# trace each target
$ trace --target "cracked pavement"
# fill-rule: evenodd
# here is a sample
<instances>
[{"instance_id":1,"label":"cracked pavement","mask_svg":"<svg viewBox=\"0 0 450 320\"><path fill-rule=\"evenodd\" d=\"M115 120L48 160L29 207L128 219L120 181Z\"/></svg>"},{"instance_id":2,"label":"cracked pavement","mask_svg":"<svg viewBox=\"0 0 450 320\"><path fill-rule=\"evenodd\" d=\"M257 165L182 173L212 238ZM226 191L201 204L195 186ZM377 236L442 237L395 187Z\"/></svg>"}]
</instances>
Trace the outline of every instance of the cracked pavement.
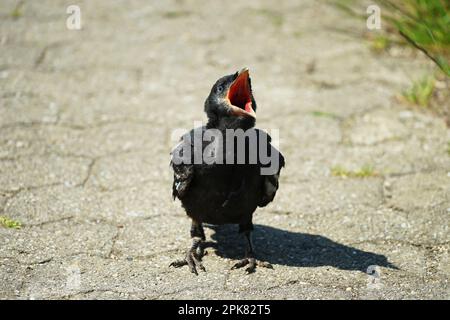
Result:
<instances>
[{"instance_id":1,"label":"cracked pavement","mask_svg":"<svg viewBox=\"0 0 450 320\"><path fill-rule=\"evenodd\" d=\"M410 85L411 79L433 69L428 59L374 54L362 39L336 31L336 27L364 31L365 24L350 19L335 8L319 1L289 2L236 2L224 12L220 3L204 2L200 6L191 1L76 1L82 12L82 31L66 29L66 8L75 1L24 1L19 17L10 15L19 1L3 0L0 9L0 214L23 223L19 230L0 227L0 299L408 299L450 299L449 276L450 156L448 152L450 133L443 120L425 111L401 105L394 97ZM288 160L277 196L273 204L256 212L254 238L258 257L274 264L274 270L258 269L255 274L245 275L242 270L229 270L245 247L234 226L205 228L209 247L204 262L207 272L194 276L186 269L169 269L169 263L183 254L189 243L189 221L179 203L171 200L171 173L168 164L174 128L190 129L196 121L204 121L203 102L215 79L245 66L250 67L258 110L258 128L280 129L280 148ZM371 165L377 174L366 178L344 178L331 175L334 166L355 170Z\"/></svg>"}]
</instances>

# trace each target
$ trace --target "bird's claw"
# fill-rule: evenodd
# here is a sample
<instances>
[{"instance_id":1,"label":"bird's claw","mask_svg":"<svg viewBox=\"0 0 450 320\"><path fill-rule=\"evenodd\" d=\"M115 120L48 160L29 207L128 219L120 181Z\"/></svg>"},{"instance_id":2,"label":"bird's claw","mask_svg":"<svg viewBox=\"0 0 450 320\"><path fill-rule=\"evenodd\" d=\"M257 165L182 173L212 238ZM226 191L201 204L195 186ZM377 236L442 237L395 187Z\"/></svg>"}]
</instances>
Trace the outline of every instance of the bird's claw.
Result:
<instances>
[{"instance_id":1,"label":"bird's claw","mask_svg":"<svg viewBox=\"0 0 450 320\"><path fill-rule=\"evenodd\" d=\"M184 259L180 259L173 262L168 266L178 268L188 265L190 271L196 275L198 275L197 268L204 272L206 272L206 270L202 263L200 262L201 257L198 257L196 253L193 251L189 250Z\"/></svg>"},{"instance_id":2,"label":"bird's claw","mask_svg":"<svg viewBox=\"0 0 450 320\"><path fill-rule=\"evenodd\" d=\"M239 261L233 265L232 270L241 268L247 265L249 266L245 269L247 275L256 271L256 266L264 267L266 268L273 269L273 267L270 263L261 261L257 261L255 258L251 257L247 258L245 258Z\"/></svg>"}]
</instances>

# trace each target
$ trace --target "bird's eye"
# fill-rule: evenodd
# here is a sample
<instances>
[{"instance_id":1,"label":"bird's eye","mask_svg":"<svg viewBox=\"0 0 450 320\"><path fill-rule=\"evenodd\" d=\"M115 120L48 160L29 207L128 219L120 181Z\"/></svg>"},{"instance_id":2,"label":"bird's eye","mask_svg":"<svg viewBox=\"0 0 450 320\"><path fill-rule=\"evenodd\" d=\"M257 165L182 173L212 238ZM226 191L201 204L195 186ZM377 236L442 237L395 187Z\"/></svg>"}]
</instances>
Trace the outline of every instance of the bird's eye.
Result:
<instances>
[{"instance_id":1,"label":"bird's eye","mask_svg":"<svg viewBox=\"0 0 450 320\"><path fill-rule=\"evenodd\" d=\"M216 89L217 93L219 93L223 92L223 88L224 89L222 85L219 85Z\"/></svg>"}]
</instances>

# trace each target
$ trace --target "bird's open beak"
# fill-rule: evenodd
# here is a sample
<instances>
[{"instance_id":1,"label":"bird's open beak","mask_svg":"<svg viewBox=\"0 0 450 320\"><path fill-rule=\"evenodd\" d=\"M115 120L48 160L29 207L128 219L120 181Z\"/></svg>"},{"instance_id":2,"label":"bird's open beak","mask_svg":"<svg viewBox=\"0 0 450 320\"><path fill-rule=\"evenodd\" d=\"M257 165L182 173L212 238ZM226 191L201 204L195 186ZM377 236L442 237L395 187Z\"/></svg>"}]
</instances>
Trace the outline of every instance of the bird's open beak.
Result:
<instances>
[{"instance_id":1,"label":"bird's open beak","mask_svg":"<svg viewBox=\"0 0 450 320\"><path fill-rule=\"evenodd\" d=\"M229 88L227 94L227 98L230 104L231 108L231 113L236 116L243 116L256 118L256 114L252 107L251 91L249 79L249 71L247 67L238 72L238 75Z\"/></svg>"}]
</instances>

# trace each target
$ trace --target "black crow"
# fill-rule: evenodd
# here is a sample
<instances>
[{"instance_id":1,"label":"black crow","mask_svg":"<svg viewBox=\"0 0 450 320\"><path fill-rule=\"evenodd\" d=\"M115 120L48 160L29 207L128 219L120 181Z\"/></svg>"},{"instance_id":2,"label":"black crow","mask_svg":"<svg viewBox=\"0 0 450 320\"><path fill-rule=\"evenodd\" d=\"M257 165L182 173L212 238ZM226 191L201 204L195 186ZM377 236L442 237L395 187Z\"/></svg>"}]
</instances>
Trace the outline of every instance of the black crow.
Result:
<instances>
[{"instance_id":1,"label":"black crow","mask_svg":"<svg viewBox=\"0 0 450 320\"><path fill-rule=\"evenodd\" d=\"M245 234L247 245L245 258L235 264L233 269L249 265L245 270L249 273L254 272L257 265L273 268L270 264L256 261L251 240L251 233L253 229L252 216L257 207L264 207L274 199L278 186L280 170L284 165L284 156L270 144L271 138L265 131L254 128L256 117L256 104L252 91L248 68L246 68L234 74L222 77L214 85L205 103L205 109L208 119L207 125L192 130L181 138L181 142L172 150L171 166L174 172L173 197L179 199L192 221L191 231L192 245L183 259L173 262L170 266L179 267L188 265L191 271L197 275L197 268L206 271L201 262L204 250L203 245L205 238L202 223L219 225L224 224L238 224L240 233Z\"/></svg>"}]
</instances>

